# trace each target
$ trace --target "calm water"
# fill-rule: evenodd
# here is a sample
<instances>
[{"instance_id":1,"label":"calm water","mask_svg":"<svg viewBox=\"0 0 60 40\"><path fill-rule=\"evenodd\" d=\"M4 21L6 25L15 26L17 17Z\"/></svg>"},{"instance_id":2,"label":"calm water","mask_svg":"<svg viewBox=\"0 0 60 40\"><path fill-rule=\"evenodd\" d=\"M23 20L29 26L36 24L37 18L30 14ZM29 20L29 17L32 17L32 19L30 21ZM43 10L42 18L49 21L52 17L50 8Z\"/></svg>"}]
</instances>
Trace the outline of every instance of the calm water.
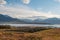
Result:
<instances>
[{"instance_id":1,"label":"calm water","mask_svg":"<svg viewBox=\"0 0 60 40\"><path fill-rule=\"evenodd\" d=\"M45 26L54 27L60 27L60 25L58 24L52 25L44 24L46 25L42 24L0 24L1 25L6 25L17 26L35 26L42 27L40 26L47 27Z\"/></svg>"}]
</instances>

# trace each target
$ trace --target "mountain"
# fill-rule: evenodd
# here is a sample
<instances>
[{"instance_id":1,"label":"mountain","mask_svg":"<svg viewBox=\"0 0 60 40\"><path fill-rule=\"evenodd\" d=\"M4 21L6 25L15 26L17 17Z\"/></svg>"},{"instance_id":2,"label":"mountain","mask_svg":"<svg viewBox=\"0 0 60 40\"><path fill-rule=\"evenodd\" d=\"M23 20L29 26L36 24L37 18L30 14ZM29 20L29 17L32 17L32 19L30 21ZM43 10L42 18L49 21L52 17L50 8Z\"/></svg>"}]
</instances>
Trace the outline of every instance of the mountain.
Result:
<instances>
[{"instance_id":1,"label":"mountain","mask_svg":"<svg viewBox=\"0 0 60 40\"><path fill-rule=\"evenodd\" d=\"M44 22L54 24L60 24L60 18L49 18L43 21Z\"/></svg>"},{"instance_id":2,"label":"mountain","mask_svg":"<svg viewBox=\"0 0 60 40\"><path fill-rule=\"evenodd\" d=\"M25 23L23 21L16 18L13 18L7 15L4 15L0 14L0 23Z\"/></svg>"},{"instance_id":3,"label":"mountain","mask_svg":"<svg viewBox=\"0 0 60 40\"><path fill-rule=\"evenodd\" d=\"M24 21L31 24L32 24L47 24L43 22L43 23L41 22L46 19L48 18L44 16L34 16L30 17L24 18Z\"/></svg>"},{"instance_id":4,"label":"mountain","mask_svg":"<svg viewBox=\"0 0 60 40\"><path fill-rule=\"evenodd\" d=\"M20 23L23 24L21 23L26 24L60 24L60 18L52 18L40 17L41 16L35 17L37 16L28 18L22 19L24 18L19 19L17 18L13 18L7 15L4 15L0 14L0 23L9 23L20 24ZM29 18L31 18L36 18L33 20Z\"/></svg>"}]
</instances>

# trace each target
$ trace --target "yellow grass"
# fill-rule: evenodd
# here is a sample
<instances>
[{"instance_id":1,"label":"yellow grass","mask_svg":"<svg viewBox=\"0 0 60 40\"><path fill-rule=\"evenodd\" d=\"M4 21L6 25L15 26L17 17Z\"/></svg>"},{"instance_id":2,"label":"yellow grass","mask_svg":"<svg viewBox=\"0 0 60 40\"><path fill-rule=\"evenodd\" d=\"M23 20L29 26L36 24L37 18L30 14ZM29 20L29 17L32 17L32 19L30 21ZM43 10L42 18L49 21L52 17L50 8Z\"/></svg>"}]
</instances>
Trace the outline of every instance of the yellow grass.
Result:
<instances>
[{"instance_id":1,"label":"yellow grass","mask_svg":"<svg viewBox=\"0 0 60 40\"><path fill-rule=\"evenodd\" d=\"M25 32L20 32L8 31L4 31L7 30L11 30L15 29L13 30L18 30L15 28L11 29L0 29L0 40L60 40L60 28L55 28L46 30L34 32L33 33Z\"/></svg>"}]
</instances>

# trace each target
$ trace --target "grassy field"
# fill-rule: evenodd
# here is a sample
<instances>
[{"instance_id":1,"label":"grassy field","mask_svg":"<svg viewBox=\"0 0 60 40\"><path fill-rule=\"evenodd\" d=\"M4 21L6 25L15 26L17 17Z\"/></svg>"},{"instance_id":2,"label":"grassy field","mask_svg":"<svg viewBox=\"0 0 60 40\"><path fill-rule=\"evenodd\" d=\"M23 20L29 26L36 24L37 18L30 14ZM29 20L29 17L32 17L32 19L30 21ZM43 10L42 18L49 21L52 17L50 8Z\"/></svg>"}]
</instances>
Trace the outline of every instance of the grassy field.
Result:
<instances>
[{"instance_id":1,"label":"grassy field","mask_svg":"<svg viewBox=\"0 0 60 40\"><path fill-rule=\"evenodd\" d=\"M0 29L0 40L60 40L60 28L53 28L41 27L12 27L8 25L6 26L2 26L1 24Z\"/></svg>"}]
</instances>

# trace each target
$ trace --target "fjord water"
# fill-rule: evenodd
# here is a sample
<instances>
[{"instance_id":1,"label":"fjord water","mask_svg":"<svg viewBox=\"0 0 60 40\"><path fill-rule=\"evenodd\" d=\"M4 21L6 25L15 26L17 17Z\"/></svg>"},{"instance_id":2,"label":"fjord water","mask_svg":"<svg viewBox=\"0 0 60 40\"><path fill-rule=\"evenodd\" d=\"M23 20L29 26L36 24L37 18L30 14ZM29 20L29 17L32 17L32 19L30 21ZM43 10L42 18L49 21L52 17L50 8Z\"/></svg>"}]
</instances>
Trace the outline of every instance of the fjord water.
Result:
<instances>
[{"instance_id":1,"label":"fjord water","mask_svg":"<svg viewBox=\"0 0 60 40\"><path fill-rule=\"evenodd\" d=\"M35 26L40 27L47 27L45 26L52 27L60 27L60 24L50 24L52 25L48 24L0 24L1 25L7 25L19 27L18 26L20 27L21 25L22 27L26 26L30 26L37 27Z\"/></svg>"}]
</instances>

